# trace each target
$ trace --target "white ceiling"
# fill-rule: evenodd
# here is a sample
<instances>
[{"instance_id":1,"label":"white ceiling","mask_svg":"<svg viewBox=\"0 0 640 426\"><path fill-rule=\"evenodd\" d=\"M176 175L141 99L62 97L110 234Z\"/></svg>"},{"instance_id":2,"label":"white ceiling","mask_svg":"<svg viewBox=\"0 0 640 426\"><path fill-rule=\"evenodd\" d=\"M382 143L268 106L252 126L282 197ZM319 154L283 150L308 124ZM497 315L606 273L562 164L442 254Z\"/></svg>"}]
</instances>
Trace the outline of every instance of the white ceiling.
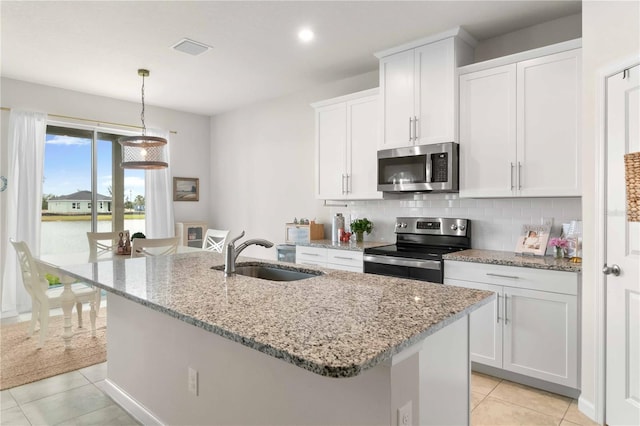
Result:
<instances>
[{"instance_id":1,"label":"white ceiling","mask_svg":"<svg viewBox=\"0 0 640 426\"><path fill-rule=\"evenodd\" d=\"M6 77L130 101L140 101L141 78L137 76L137 68L148 68L152 74L146 81L146 104L210 115L377 69L377 61L373 53L460 25L478 39L482 40L546 21L581 12L581 1L362 1L340 2L316 1L160 1L53 1L35 2L2 0L1 5L1 75ZM201 56L192 56L169 49L184 36L215 47ZM296 33L303 26L312 27L317 36L313 43L305 45L297 40Z\"/></svg>"}]
</instances>

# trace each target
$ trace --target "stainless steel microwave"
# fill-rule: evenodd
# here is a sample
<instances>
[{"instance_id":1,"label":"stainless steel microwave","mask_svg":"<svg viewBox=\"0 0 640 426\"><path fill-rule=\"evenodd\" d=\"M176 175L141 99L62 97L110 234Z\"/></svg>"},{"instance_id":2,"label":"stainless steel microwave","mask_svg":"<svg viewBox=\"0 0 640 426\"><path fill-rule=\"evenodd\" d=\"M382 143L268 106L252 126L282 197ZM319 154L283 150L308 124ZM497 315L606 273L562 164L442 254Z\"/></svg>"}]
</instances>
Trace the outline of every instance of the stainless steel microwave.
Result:
<instances>
[{"instance_id":1,"label":"stainless steel microwave","mask_svg":"<svg viewBox=\"0 0 640 426\"><path fill-rule=\"evenodd\" d=\"M378 177L377 190L385 192L459 192L459 162L458 158L459 150L459 144L450 142L384 150L378 151Z\"/></svg>"}]
</instances>

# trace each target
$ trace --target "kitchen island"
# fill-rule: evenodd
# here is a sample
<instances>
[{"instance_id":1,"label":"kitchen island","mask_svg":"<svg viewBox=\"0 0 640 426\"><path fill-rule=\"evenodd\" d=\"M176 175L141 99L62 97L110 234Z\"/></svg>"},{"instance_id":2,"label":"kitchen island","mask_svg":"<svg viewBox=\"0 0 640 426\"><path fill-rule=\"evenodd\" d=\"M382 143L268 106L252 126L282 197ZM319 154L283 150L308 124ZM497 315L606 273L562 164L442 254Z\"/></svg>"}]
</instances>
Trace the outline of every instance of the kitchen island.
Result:
<instances>
[{"instance_id":1,"label":"kitchen island","mask_svg":"<svg viewBox=\"0 0 640 426\"><path fill-rule=\"evenodd\" d=\"M107 359L108 369L104 390L144 424L402 424L403 419L416 424L460 424L469 422L469 373L468 314L496 298L492 292L446 286L396 278L323 269L321 275L299 281L277 282L242 276L224 277L224 273L211 267L224 264L222 255L205 252L94 263L63 268L71 275L108 291ZM299 270L296 266L283 263L279 266ZM240 258L238 266L247 261L259 261Z\"/></svg>"}]
</instances>

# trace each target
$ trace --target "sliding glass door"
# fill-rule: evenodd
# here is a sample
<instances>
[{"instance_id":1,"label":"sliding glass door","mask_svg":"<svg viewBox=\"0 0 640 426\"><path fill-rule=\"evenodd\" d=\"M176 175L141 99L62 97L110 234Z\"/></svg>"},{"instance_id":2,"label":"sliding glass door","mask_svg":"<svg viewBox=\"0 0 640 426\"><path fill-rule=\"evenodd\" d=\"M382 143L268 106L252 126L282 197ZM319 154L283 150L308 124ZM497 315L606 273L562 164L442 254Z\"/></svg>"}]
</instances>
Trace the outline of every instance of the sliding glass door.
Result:
<instances>
[{"instance_id":1,"label":"sliding glass door","mask_svg":"<svg viewBox=\"0 0 640 426\"><path fill-rule=\"evenodd\" d=\"M45 150L42 210L41 254L66 253L82 252L88 250L86 233L128 229L131 233L144 232L144 170L124 170L120 168L121 150L117 141L121 134L109 133L90 128L77 128L49 125L47 129Z\"/></svg>"}]
</instances>

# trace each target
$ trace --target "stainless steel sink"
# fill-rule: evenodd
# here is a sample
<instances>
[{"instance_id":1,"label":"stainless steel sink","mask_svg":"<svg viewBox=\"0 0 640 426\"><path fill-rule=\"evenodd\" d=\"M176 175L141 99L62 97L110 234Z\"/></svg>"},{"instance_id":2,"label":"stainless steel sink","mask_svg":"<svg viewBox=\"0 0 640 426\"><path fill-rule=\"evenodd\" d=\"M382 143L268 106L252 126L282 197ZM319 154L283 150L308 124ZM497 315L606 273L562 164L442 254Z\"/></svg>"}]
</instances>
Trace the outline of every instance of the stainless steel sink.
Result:
<instances>
[{"instance_id":1,"label":"stainless steel sink","mask_svg":"<svg viewBox=\"0 0 640 426\"><path fill-rule=\"evenodd\" d=\"M315 276L323 275L323 272L306 269L302 269L291 267L284 267L279 265L275 265L258 263L237 263L235 269L235 273L241 275L272 281L295 281L315 277ZM211 268L218 270L224 271L224 265Z\"/></svg>"}]
</instances>

